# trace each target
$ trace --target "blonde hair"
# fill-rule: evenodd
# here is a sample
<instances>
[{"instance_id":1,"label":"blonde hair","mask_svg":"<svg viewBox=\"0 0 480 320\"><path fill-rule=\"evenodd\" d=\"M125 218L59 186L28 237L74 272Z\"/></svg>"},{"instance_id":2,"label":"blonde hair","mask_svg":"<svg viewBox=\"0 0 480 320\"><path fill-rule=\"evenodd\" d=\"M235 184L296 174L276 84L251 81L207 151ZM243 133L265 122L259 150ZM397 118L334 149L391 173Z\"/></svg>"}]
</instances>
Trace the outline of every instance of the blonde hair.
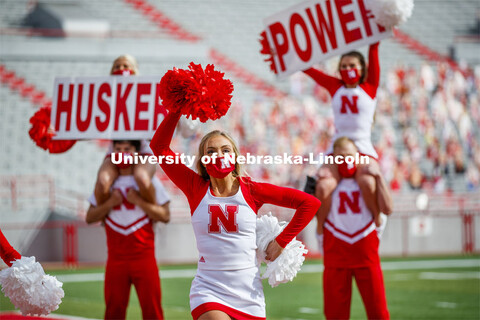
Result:
<instances>
[{"instance_id":1,"label":"blonde hair","mask_svg":"<svg viewBox=\"0 0 480 320\"><path fill-rule=\"evenodd\" d=\"M205 151L208 141L212 138L217 136L221 136L227 139L231 143L236 159L240 154L238 148L235 142L231 136L227 133L219 130L214 130L205 135L202 139L199 145L198 152L198 157L196 167L197 167L197 171L205 180L209 180L210 177L206 170L201 161L202 157L205 155ZM232 173L234 177L241 177L243 174L242 166L236 161L234 170Z\"/></svg>"},{"instance_id":2,"label":"blonde hair","mask_svg":"<svg viewBox=\"0 0 480 320\"><path fill-rule=\"evenodd\" d=\"M344 136L335 140L334 144L333 145L333 150L335 150L337 148L342 147L346 144L348 143L352 143L355 147L356 149L356 146L353 140L345 136Z\"/></svg>"},{"instance_id":3,"label":"blonde hair","mask_svg":"<svg viewBox=\"0 0 480 320\"><path fill-rule=\"evenodd\" d=\"M124 55L119 56L113 61L111 69L110 74L112 74L114 70L113 69L115 65L115 64L118 60L123 59L127 60L132 66L133 69L131 71L136 75L140 74L139 73L137 60L132 55L128 54L124 54Z\"/></svg>"}]
</instances>

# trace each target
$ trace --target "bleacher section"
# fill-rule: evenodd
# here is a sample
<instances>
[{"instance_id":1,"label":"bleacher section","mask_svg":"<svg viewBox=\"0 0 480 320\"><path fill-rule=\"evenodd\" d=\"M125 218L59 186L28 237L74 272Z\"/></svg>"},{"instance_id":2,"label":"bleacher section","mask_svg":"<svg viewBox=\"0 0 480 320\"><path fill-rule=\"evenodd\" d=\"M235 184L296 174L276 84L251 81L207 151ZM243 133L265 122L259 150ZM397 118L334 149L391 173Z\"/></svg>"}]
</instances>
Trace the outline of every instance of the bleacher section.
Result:
<instances>
[{"instance_id":1,"label":"bleacher section","mask_svg":"<svg viewBox=\"0 0 480 320\"><path fill-rule=\"evenodd\" d=\"M175 59L184 48L182 41L171 39L114 39L87 39L79 38L53 39L2 35L2 40L8 45L2 51L2 61L7 68L14 70L17 75L26 79L51 97L53 79L57 76L105 75L108 71L110 62L115 55L127 51L134 45L141 48L133 51L135 56L143 52L144 59L139 55L142 74L162 74L173 66L184 67L188 62L189 58ZM244 1L240 2L232 1L225 2L211 1L157 1L149 0L150 5L156 8L166 16L177 22L184 28L202 39L201 49L196 60L204 63L208 62L205 51L208 47L213 48L247 70L270 82L284 91L291 92L290 81L277 82L274 78L259 53L258 35L263 28L262 19L272 13L296 3L296 1ZM463 1L458 6L446 1L440 1L440 6L434 1L417 1L413 17L401 28L428 44L432 43L439 52L448 53L448 43L452 43L454 36L465 32L473 23L473 13L477 4L473 1ZM162 28L147 19L144 13L135 9L135 1L95 1L84 0L76 2L110 22L112 30L139 31L140 38L155 32L162 32ZM382 70L392 70L395 66L402 65L418 68L425 60L392 40L382 41L381 52ZM11 118L23 119L34 111L25 100L2 89L6 101L3 105L7 127L22 121ZM22 19L31 7L31 1L2 1L1 19L3 28L20 27ZM235 87L235 99L247 110L261 96L240 81L235 81L234 74L226 74L234 79ZM432 10L436 12L454 12L450 15L439 13L445 19L428 19ZM437 41L439 37L432 31L446 28L449 32L442 32L442 41ZM6 106L22 105L14 112ZM19 170L29 173L28 166L21 165ZM187 56L193 60L197 54L189 52ZM27 135L21 144L30 143ZM72 186L76 191L83 182ZM158 44L148 52L148 48L154 43ZM387 72L382 72L383 79L387 77ZM23 124L23 129L27 129L29 125ZM267 103L267 114L271 111ZM396 148L402 149L401 142ZM417 30L421 24L422 32ZM58 52L63 47L66 51ZM162 58L155 57L158 53ZM96 151L97 156L102 151ZM460 15L465 19L458 19Z\"/></svg>"}]
</instances>

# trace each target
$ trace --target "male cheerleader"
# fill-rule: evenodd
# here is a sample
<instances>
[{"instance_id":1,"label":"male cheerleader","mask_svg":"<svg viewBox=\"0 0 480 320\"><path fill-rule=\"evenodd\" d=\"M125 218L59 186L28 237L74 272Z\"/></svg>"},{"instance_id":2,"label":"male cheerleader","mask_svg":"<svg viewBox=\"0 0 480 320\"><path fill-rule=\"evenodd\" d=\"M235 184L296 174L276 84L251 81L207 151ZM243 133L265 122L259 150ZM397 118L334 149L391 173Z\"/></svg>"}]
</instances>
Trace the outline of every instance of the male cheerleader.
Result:
<instances>
[{"instance_id":1,"label":"male cheerleader","mask_svg":"<svg viewBox=\"0 0 480 320\"><path fill-rule=\"evenodd\" d=\"M156 203L147 202L139 195L138 186L133 175L133 166L124 163L118 165L120 174L113 184L110 196L105 202L98 206L94 194L89 197L90 206L86 218L87 223L104 222L107 238L108 256L105 274L104 292L106 305L105 319L125 319L131 285L135 286L142 311L143 319L163 319L163 311L161 305L161 296L160 281L154 251L154 239L153 222L160 221L165 223L169 222L170 217L169 206L169 197L159 179L153 176L152 182L155 189ZM140 150L140 141L126 141L114 141L114 153L133 154Z\"/></svg>"},{"instance_id":2,"label":"male cheerleader","mask_svg":"<svg viewBox=\"0 0 480 320\"><path fill-rule=\"evenodd\" d=\"M323 244L321 240L319 245L323 246L324 256L324 272L323 276L324 294L324 311L326 319L349 319L351 298L352 278L354 278L364 303L368 319L389 319L383 279L378 252L379 238L373 217L362 196L360 187L353 177L355 168L344 164L337 165L339 174L343 177L332 195L332 205L323 227ZM377 201L391 212L392 201L385 182L380 173L373 168L367 172L376 179L378 196ZM334 155L354 156L357 151L354 142L345 136L336 140L334 144Z\"/></svg>"}]
</instances>

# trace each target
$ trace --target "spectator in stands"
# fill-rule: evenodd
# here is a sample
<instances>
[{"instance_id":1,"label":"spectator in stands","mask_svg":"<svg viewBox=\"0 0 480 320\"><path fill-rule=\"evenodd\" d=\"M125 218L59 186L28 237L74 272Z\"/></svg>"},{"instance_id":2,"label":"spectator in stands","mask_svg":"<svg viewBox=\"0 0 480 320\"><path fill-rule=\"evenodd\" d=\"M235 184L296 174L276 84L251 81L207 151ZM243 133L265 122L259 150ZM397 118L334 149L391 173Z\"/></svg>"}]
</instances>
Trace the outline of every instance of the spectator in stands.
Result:
<instances>
[{"instance_id":1,"label":"spectator in stands","mask_svg":"<svg viewBox=\"0 0 480 320\"><path fill-rule=\"evenodd\" d=\"M118 166L119 175L111 187L108 199L99 205L94 194L89 197L90 206L87 212L86 223L104 222L107 239L108 255L106 267L104 289L106 306L105 319L125 319L132 283L135 287L142 310L143 319L163 319L163 311L161 305L161 294L159 274L155 256L153 222L159 221L167 223L170 219L169 202L169 197L158 178L154 176L152 183L155 195L155 202L152 203L141 196L138 185L134 176L134 167L122 161ZM113 141L113 150L117 155L138 152L141 147L141 142L137 140L133 141Z\"/></svg>"},{"instance_id":2,"label":"spectator in stands","mask_svg":"<svg viewBox=\"0 0 480 320\"><path fill-rule=\"evenodd\" d=\"M478 191L480 188L480 173L478 169L476 168L474 164L470 164L467 169L466 175L467 179L467 190L472 192L474 191Z\"/></svg>"},{"instance_id":3,"label":"spectator in stands","mask_svg":"<svg viewBox=\"0 0 480 320\"><path fill-rule=\"evenodd\" d=\"M414 190L420 190L422 187L424 180L423 175L421 171L416 163L412 163L408 180L411 189Z\"/></svg>"},{"instance_id":4,"label":"spectator in stands","mask_svg":"<svg viewBox=\"0 0 480 320\"><path fill-rule=\"evenodd\" d=\"M402 173L398 168L399 167L395 166L394 173L393 177L390 182L390 187L391 191L401 191L402 189L404 179Z\"/></svg>"},{"instance_id":5,"label":"spectator in stands","mask_svg":"<svg viewBox=\"0 0 480 320\"><path fill-rule=\"evenodd\" d=\"M458 174L464 174L466 171L464 160L464 156L462 151L460 150L459 150L455 153L454 157L453 162L454 160L455 173Z\"/></svg>"}]
</instances>

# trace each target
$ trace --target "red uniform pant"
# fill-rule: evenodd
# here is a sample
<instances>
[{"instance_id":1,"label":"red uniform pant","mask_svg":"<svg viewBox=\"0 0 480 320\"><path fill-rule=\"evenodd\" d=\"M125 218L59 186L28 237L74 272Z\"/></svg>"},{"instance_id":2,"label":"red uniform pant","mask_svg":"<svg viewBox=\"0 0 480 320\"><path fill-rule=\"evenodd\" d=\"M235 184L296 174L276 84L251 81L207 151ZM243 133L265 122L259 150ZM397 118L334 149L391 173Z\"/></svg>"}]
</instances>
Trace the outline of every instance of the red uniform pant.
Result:
<instances>
[{"instance_id":1,"label":"red uniform pant","mask_svg":"<svg viewBox=\"0 0 480 320\"><path fill-rule=\"evenodd\" d=\"M368 319L389 319L389 313L387 307L383 277L380 265L356 268L341 268L325 267L323 276L324 296L324 311L326 319L349 319L352 293L352 277L354 277L365 307Z\"/></svg>"},{"instance_id":2,"label":"red uniform pant","mask_svg":"<svg viewBox=\"0 0 480 320\"><path fill-rule=\"evenodd\" d=\"M105 319L125 319L126 315L126 310L128 305L131 285L135 286L138 298L141 306L143 319L163 319L163 311L161 305L161 296L160 281L157 264L154 255L150 257L142 259L122 260L108 259L106 268L105 277L104 290L106 306Z\"/></svg>"}]
</instances>

